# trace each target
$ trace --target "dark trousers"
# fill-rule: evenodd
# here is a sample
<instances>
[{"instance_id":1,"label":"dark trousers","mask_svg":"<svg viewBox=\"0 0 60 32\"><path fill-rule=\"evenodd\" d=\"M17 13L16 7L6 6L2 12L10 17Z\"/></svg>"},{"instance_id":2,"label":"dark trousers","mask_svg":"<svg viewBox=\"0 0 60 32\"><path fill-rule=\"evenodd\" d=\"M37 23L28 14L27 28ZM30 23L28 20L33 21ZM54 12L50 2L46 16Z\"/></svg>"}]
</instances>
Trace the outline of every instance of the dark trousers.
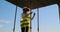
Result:
<instances>
[{"instance_id":1,"label":"dark trousers","mask_svg":"<svg viewBox=\"0 0 60 32\"><path fill-rule=\"evenodd\" d=\"M23 32L28 32L29 28L30 27L22 27L21 30Z\"/></svg>"}]
</instances>

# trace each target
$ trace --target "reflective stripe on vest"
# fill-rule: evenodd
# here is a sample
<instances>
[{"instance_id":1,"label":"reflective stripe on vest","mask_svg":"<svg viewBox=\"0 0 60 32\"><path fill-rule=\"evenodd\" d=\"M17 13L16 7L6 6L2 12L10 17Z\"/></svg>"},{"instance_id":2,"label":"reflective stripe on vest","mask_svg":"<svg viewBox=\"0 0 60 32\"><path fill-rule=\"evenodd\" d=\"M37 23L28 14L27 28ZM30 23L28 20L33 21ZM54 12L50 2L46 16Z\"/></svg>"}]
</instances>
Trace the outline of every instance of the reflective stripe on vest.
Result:
<instances>
[{"instance_id":1,"label":"reflective stripe on vest","mask_svg":"<svg viewBox=\"0 0 60 32\"><path fill-rule=\"evenodd\" d=\"M21 27L25 27L28 26L29 28L30 24L30 17L25 17L24 19L20 21Z\"/></svg>"}]
</instances>

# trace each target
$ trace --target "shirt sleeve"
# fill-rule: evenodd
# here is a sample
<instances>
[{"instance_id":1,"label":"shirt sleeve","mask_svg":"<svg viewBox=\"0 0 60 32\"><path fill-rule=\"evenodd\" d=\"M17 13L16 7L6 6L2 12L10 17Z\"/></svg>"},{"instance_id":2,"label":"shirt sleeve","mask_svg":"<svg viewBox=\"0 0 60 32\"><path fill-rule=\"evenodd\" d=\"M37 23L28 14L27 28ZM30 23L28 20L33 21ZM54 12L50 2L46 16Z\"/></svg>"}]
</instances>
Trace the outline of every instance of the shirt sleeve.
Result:
<instances>
[{"instance_id":1,"label":"shirt sleeve","mask_svg":"<svg viewBox=\"0 0 60 32\"><path fill-rule=\"evenodd\" d=\"M21 19L22 21L25 16L26 16L23 12L21 15Z\"/></svg>"},{"instance_id":2,"label":"shirt sleeve","mask_svg":"<svg viewBox=\"0 0 60 32\"><path fill-rule=\"evenodd\" d=\"M22 15L23 17L23 13L22 12L20 17L22 17L19 19L23 20L23 19Z\"/></svg>"}]
</instances>

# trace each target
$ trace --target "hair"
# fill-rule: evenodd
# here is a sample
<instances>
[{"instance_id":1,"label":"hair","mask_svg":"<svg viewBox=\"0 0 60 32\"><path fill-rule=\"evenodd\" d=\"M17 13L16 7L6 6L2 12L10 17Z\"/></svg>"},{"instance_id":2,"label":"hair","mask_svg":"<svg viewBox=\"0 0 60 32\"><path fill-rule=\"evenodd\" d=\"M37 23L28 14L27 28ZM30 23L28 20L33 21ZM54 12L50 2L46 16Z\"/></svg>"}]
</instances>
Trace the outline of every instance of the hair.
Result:
<instances>
[{"instance_id":1,"label":"hair","mask_svg":"<svg viewBox=\"0 0 60 32\"><path fill-rule=\"evenodd\" d=\"M27 11L31 11L27 8L24 8L23 11L23 13L26 13Z\"/></svg>"}]
</instances>

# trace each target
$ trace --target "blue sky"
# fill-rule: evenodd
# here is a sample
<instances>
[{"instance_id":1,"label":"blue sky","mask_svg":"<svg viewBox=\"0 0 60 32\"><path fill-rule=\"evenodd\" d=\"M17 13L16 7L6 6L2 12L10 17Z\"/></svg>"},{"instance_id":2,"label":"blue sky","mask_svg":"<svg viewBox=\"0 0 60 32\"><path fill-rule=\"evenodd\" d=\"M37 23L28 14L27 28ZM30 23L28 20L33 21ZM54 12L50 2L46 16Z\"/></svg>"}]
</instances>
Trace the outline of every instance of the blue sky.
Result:
<instances>
[{"instance_id":1,"label":"blue sky","mask_svg":"<svg viewBox=\"0 0 60 32\"><path fill-rule=\"evenodd\" d=\"M39 19L40 23L39 21L40 25L40 29L39 27L40 31L41 32L60 32L60 28L59 19L58 6L59 5L55 4L53 5L48 6L41 8L39 8L40 12L39 10ZM12 32L13 28L14 17L15 9L16 9L15 5L12 4L4 0L0 0L0 32ZM22 12L22 8L18 7L18 10L16 22L16 32L20 32L21 31L20 27L21 29L20 25L20 21L19 23L21 17L20 17ZM32 30L33 32L37 32L37 14L36 15L32 22ZM36 9L32 10L33 13L37 13L37 10L38 9Z\"/></svg>"}]
</instances>

